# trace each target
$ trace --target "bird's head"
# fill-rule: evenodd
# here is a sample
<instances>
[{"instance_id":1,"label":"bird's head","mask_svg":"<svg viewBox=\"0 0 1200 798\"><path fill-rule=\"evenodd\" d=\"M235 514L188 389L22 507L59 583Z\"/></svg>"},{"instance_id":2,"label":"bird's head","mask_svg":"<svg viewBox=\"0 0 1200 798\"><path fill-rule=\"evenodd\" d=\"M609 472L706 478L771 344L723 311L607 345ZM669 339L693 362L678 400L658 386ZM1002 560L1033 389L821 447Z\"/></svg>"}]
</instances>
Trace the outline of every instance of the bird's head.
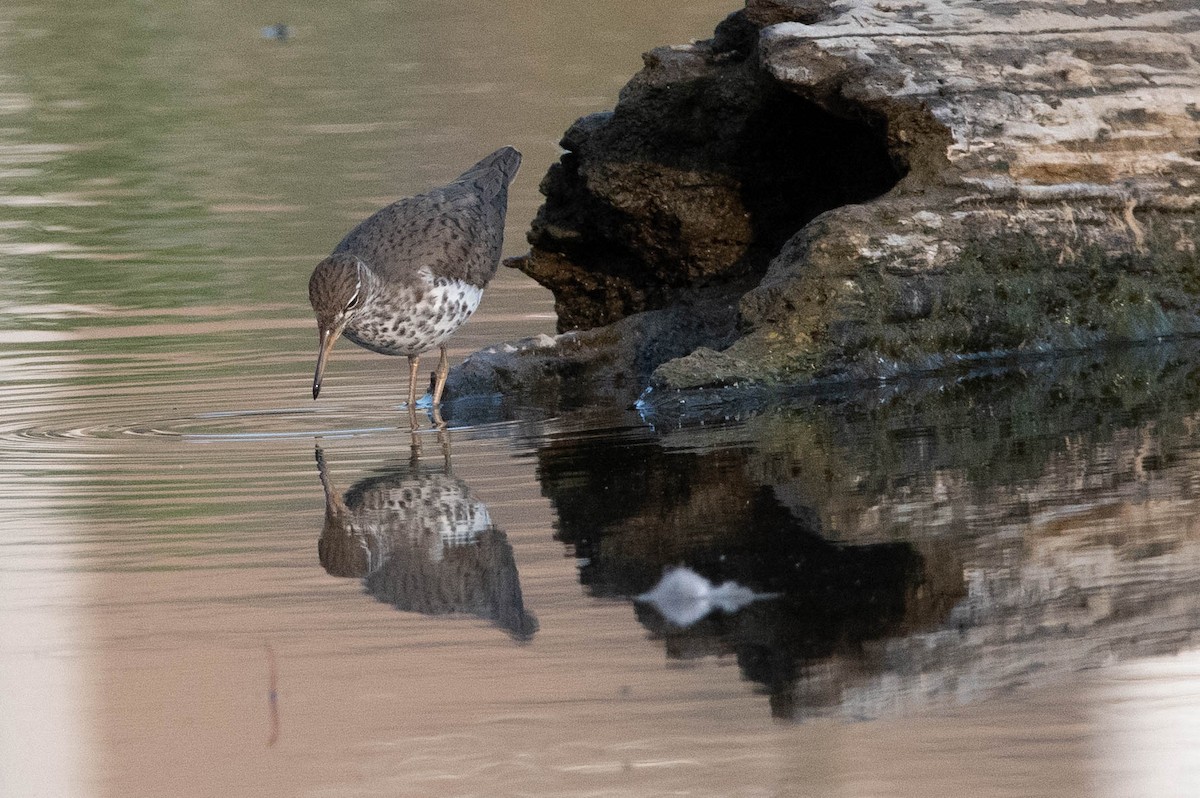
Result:
<instances>
[{"instance_id":1,"label":"bird's head","mask_svg":"<svg viewBox=\"0 0 1200 798\"><path fill-rule=\"evenodd\" d=\"M319 339L319 351L313 384L313 398L317 398L320 392L322 375L333 345L348 323L365 303L369 289L369 273L365 264L356 256L343 253L335 253L321 261L314 270L309 280L309 298L317 319Z\"/></svg>"}]
</instances>

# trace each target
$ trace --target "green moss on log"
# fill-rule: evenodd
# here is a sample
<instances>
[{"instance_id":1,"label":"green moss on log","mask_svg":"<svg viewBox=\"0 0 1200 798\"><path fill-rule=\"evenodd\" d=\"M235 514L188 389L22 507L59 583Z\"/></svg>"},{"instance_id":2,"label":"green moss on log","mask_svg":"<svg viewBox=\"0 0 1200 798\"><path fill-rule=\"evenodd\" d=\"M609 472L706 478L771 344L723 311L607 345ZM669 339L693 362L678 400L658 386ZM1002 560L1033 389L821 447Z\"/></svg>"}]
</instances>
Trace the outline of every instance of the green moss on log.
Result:
<instances>
[{"instance_id":1,"label":"green moss on log","mask_svg":"<svg viewBox=\"0 0 1200 798\"><path fill-rule=\"evenodd\" d=\"M1148 225L1142 247L1115 252L1093 244L1052 249L1029 236L966 241L957 262L937 274L901 277L878 272L855 279L858 300L847 307L846 321L833 325L833 341L848 362L889 361L898 368L935 356L970 356L1028 351L1071 350L1109 343L1150 340L1200 332L1200 264L1195 239L1180 239L1176 230L1164 225Z\"/></svg>"}]
</instances>

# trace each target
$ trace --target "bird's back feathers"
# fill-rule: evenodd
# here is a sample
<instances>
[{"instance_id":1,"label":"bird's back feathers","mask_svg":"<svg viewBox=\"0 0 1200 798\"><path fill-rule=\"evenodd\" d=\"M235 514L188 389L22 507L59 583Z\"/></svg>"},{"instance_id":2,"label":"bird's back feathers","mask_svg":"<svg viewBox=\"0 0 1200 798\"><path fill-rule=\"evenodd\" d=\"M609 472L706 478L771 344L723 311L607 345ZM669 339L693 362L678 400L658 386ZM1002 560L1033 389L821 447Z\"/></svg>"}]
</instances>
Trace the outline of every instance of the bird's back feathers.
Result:
<instances>
[{"instance_id":1,"label":"bird's back feathers","mask_svg":"<svg viewBox=\"0 0 1200 798\"><path fill-rule=\"evenodd\" d=\"M353 254L361 259L386 281L417 281L422 272L483 287L495 273L502 247L508 188L520 165L522 155L512 147L502 147L468 169L453 182L416 196L402 199L380 210L358 225L334 248L333 252Z\"/></svg>"}]
</instances>

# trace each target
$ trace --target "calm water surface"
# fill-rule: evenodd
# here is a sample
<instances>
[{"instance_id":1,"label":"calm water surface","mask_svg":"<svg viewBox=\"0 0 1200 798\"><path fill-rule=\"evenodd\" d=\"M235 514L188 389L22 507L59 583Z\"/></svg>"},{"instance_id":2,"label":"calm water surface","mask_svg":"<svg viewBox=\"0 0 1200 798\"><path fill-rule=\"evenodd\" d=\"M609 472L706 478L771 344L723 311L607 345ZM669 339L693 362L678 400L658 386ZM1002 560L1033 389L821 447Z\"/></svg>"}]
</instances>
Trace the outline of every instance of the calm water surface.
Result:
<instances>
[{"instance_id":1,"label":"calm water surface","mask_svg":"<svg viewBox=\"0 0 1200 798\"><path fill-rule=\"evenodd\" d=\"M337 13L328 5L5 3L0 21L0 795L315 795L1161 796L1194 794L1200 781L1200 476L1200 362L1195 347L1127 352L1024 372L795 402L738 420L648 417L620 408L459 412L447 443L428 430L412 438L397 407L405 387L402 365L339 344L320 403L308 399L316 339L304 291L309 269L354 222L391 198L443 181L503 142L527 154L511 205L508 253L519 253L557 137L576 116L608 107L649 46L707 35L727 3L365 3ZM554 330L551 297L518 274L503 272L453 347L456 360L489 343ZM680 563L718 584L729 579L770 597L680 628L635 597ZM294 27L289 42L264 40L260 28L283 19Z\"/></svg>"}]
</instances>

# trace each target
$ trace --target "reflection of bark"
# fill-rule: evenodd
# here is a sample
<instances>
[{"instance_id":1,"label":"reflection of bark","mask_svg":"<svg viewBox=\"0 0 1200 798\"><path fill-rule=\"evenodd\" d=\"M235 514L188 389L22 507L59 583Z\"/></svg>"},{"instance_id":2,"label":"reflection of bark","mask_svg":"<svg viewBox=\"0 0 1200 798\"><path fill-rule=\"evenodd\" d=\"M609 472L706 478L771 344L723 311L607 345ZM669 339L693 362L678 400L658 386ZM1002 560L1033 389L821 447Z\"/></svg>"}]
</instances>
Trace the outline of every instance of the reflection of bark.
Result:
<instances>
[{"instance_id":1,"label":"reflection of bark","mask_svg":"<svg viewBox=\"0 0 1200 798\"><path fill-rule=\"evenodd\" d=\"M392 468L379 475L358 481L341 497L333 487L320 449L316 451L326 502L325 524L318 544L320 562L330 575L362 578L366 592L398 609L432 615L463 613L490 620L519 640L529 640L538 629L536 618L525 609L512 548L504 532L493 525L485 505L474 497L466 483L449 473L414 464Z\"/></svg>"},{"instance_id":2,"label":"reflection of bark","mask_svg":"<svg viewBox=\"0 0 1200 798\"><path fill-rule=\"evenodd\" d=\"M835 529L840 541L862 543L902 539L953 553L970 587L970 596L954 609L948 627L890 643L881 655L903 664L911 686L952 695L985 694L1036 678L1045 679L1124 658L1177 652L1200 643L1200 484L1194 464L1200 437L1200 372L1196 341L1068 359L1011 377L952 384L887 399L808 407L760 417L739 433L764 442L749 471L791 507L817 507L824 527ZM855 698L864 705L905 700L878 685Z\"/></svg>"},{"instance_id":3,"label":"reflection of bark","mask_svg":"<svg viewBox=\"0 0 1200 798\"><path fill-rule=\"evenodd\" d=\"M765 686L777 715L790 717L804 712L794 705L795 685L819 660L860 657L864 641L904 634L939 623L962 594L961 569L935 568L946 580L932 584L926 558L907 542L840 547L822 539L814 512L788 512L766 489L746 480L746 450L670 453L657 444L623 445L595 439L557 442L538 453L543 489L559 510L558 538L573 547L582 562L581 579L595 594L632 596L655 585L664 566L685 563L714 582L733 580L757 592L781 594L777 599L753 603L732 616L718 612L683 630L668 624L650 606L637 606L638 620L664 642L669 657L686 658L715 654L735 654L744 676Z\"/></svg>"},{"instance_id":4,"label":"reflection of bark","mask_svg":"<svg viewBox=\"0 0 1200 798\"><path fill-rule=\"evenodd\" d=\"M744 671L769 684L776 713L802 715L825 711L868 717L936 702L962 702L1130 658L1173 653L1200 646L1200 484L1196 464L1200 443L1200 343L1066 359L1005 378L944 381L837 397L812 397L752 418L743 424L677 430L632 455L620 450L572 452L564 446L541 453L547 491L562 508L562 537L592 559L583 579L620 595L659 562L686 561L695 554L677 542L689 535L697 548L757 547L756 558L786 561L786 545L752 530L753 507L775 507L775 528L819 529L829 551L843 554L843 567L889 543L920 556L920 581L904 604L904 617L875 630L855 626L823 654L810 646L808 659L788 660L797 647L773 642L748 662L747 630L768 607L753 605L734 619L716 616L684 634L656 626L676 656L736 651ZM841 578L848 595L831 598L887 609L888 593L848 567ZM809 616L797 611L771 633L819 643ZM837 569L808 554L816 575L805 578L810 590ZM605 487L615 498L593 501L587 493ZM782 589L749 581L757 589Z\"/></svg>"}]
</instances>

